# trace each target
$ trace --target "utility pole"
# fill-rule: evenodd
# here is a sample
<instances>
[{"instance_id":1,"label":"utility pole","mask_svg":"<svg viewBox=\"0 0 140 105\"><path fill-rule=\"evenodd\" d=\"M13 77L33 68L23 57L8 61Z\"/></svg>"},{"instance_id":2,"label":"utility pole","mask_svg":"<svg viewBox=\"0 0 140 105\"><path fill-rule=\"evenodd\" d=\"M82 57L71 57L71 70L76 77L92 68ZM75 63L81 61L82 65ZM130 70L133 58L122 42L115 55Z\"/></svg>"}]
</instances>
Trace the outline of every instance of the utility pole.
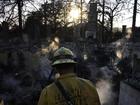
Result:
<instances>
[{"instance_id":1,"label":"utility pole","mask_svg":"<svg viewBox=\"0 0 140 105\"><path fill-rule=\"evenodd\" d=\"M46 10L47 6L46 7L47 3L47 0L45 0L44 7L45 5L44 9L44 13L45 17L44 16L45 20L45 28L47 25L47 16L46 12L47 8Z\"/></svg>"},{"instance_id":2,"label":"utility pole","mask_svg":"<svg viewBox=\"0 0 140 105\"><path fill-rule=\"evenodd\" d=\"M20 0L15 1L17 2L18 8L18 15L19 19L18 17L19 25L19 29L21 33L22 29L22 10L23 2L24 1Z\"/></svg>"},{"instance_id":3,"label":"utility pole","mask_svg":"<svg viewBox=\"0 0 140 105\"><path fill-rule=\"evenodd\" d=\"M132 30L132 39L134 39L135 31L136 19L137 7L137 0L134 0L134 6L133 13L133 17Z\"/></svg>"},{"instance_id":4,"label":"utility pole","mask_svg":"<svg viewBox=\"0 0 140 105\"><path fill-rule=\"evenodd\" d=\"M133 12L133 16L132 29L132 47L131 45L132 49L131 47L131 52L132 66L132 77L134 77L135 70L134 67L134 62L135 64L134 59L134 53L133 55L134 47L134 40L136 28L135 25L136 25L136 21L137 7L137 0L134 0L134 5Z\"/></svg>"},{"instance_id":5,"label":"utility pole","mask_svg":"<svg viewBox=\"0 0 140 105\"><path fill-rule=\"evenodd\" d=\"M81 7L80 5L81 9L80 7L81 14L79 15L81 16L80 23L82 23L83 17L82 19L83 13L83 0L81 0L80 3Z\"/></svg>"},{"instance_id":6,"label":"utility pole","mask_svg":"<svg viewBox=\"0 0 140 105\"><path fill-rule=\"evenodd\" d=\"M101 36L102 34L101 38L101 42L105 41L104 40L104 21L105 9L105 0L103 0L103 4L102 11L103 9L102 16L102 33Z\"/></svg>"}]
</instances>

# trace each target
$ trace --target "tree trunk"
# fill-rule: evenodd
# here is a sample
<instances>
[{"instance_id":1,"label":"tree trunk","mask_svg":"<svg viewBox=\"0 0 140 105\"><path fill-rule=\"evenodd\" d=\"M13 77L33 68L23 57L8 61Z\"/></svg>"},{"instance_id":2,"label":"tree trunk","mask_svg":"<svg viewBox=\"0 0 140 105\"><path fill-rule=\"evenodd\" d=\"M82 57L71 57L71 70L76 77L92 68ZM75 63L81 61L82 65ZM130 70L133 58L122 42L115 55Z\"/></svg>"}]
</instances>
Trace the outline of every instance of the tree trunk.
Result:
<instances>
[{"instance_id":1,"label":"tree trunk","mask_svg":"<svg viewBox=\"0 0 140 105\"><path fill-rule=\"evenodd\" d=\"M113 16L111 16L110 19L110 31L112 35L113 27Z\"/></svg>"},{"instance_id":2,"label":"tree trunk","mask_svg":"<svg viewBox=\"0 0 140 105\"><path fill-rule=\"evenodd\" d=\"M18 11L19 21L19 28L21 32L22 30L22 7L23 3L22 5L22 0L17 0L18 7Z\"/></svg>"}]
</instances>

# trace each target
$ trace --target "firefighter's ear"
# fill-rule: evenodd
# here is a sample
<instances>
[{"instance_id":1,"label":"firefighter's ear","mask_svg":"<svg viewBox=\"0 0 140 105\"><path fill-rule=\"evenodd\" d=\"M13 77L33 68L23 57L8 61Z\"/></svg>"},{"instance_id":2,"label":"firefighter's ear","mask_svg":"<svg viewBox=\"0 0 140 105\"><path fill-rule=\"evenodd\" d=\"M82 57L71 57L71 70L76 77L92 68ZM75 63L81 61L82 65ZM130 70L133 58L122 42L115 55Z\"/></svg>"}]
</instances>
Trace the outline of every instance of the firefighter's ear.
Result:
<instances>
[{"instance_id":1,"label":"firefighter's ear","mask_svg":"<svg viewBox=\"0 0 140 105\"><path fill-rule=\"evenodd\" d=\"M60 77L60 73L56 73L55 75L55 79L59 78Z\"/></svg>"}]
</instances>

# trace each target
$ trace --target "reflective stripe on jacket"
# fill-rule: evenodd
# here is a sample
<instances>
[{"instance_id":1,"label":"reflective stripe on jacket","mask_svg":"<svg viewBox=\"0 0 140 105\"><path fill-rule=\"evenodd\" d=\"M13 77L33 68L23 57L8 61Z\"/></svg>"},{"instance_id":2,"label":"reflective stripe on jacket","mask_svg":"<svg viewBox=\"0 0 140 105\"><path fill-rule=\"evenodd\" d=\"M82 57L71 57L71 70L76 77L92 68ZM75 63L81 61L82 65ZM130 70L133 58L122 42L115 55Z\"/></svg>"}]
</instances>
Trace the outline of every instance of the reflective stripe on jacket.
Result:
<instances>
[{"instance_id":1,"label":"reflective stripe on jacket","mask_svg":"<svg viewBox=\"0 0 140 105\"><path fill-rule=\"evenodd\" d=\"M58 79L67 91L69 91L74 101L75 105L100 105L100 103L99 99L98 94L95 88L90 81L83 79L79 78L74 74L68 74L66 75L60 76L60 78ZM64 95L63 97L59 90L56 86L55 83L52 83L52 84L46 87L42 90L38 104L39 105L67 105L65 101Z\"/></svg>"}]
</instances>

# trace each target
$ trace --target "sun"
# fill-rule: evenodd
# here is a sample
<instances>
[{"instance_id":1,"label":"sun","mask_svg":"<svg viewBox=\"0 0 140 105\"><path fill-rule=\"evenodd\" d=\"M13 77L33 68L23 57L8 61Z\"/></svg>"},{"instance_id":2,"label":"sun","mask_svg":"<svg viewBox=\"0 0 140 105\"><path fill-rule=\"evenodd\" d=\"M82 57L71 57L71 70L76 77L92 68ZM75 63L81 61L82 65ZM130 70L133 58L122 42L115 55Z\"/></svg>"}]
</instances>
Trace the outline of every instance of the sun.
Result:
<instances>
[{"instance_id":1,"label":"sun","mask_svg":"<svg viewBox=\"0 0 140 105\"><path fill-rule=\"evenodd\" d=\"M78 8L72 8L70 12L70 17L72 17L74 19L78 19L80 15L80 12Z\"/></svg>"},{"instance_id":2,"label":"sun","mask_svg":"<svg viewBox=\"0 0 140 105\"><path fill-rule=\"evenodd\" d=\"M76 22L80 17L80 9L77 7L76 6L72 6L68 16L68 21L71 22Z\"/></svg>"}]
</instances>

